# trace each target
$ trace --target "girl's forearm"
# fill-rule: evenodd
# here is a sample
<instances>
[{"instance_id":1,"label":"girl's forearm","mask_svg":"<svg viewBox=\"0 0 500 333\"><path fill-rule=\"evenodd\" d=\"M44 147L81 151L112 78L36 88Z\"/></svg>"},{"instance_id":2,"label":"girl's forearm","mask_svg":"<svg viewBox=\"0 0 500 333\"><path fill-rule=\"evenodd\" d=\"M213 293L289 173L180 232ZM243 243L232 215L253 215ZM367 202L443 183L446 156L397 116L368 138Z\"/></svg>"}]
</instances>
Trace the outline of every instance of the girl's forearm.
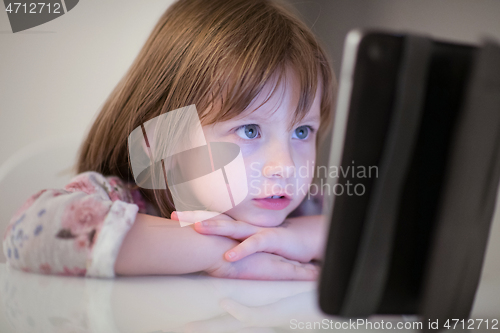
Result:
<instances>
[{"instance_id":1,"label":"girl's forearm","mask_svg":"<svg viewBox=\"0 0 500 333\"><path fill-rule=\"evenodd\" d=\"M216 268L217 264L222 260L225 252L239 243L223 236L202 235L198 233L190 226L180 227L179 222L163 218L142 214L137 214L136 220L124 239L115 264L115 273L119 275L153 275L182 274L200 271L209 271Z\"/></svg>"}]
</instances>

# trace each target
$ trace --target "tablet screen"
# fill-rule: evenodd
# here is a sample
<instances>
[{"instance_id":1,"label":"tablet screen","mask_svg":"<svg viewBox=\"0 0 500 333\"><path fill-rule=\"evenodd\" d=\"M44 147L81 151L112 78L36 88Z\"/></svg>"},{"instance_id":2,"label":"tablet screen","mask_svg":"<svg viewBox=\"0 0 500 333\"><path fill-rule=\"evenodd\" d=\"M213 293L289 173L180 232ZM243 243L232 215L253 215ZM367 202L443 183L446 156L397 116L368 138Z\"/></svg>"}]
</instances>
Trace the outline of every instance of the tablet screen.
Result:
<instances>
[{"instance_id":1,"label":"tablet screen","mask_svg":"<svg viewBox=\"0 0 500 333\"><path fill-rule=\"evenodd\" d=\"M470 73L474 48L466 46L434 42L428 77L427 89L422 118L416 146L401 197L399 219L396 232L390 271L384 295L380 307L380 313L415 313L419 305L418 303L428 251L436 222L436 213L441 193L455 123L461 109L467 81Z\"/></svg>"},{"instance_id":2,"label":"tablet screen","mask_svg":"<svg viewBox=\"0 0 500 333\"><path fill-rule=\"evenodd\" d=\"M340 169L345 171L338 177L338 188L346 189L351 184L361 184L364 189L363 195L351 195L335 192L334 206L328 217L331 221L320 283L320 306L326 313L348 315L342 310L360 251L360 241L366 225L367 211L374 194L373 190L378 176L358 177L355 172L344 172L352 168L379 168L382 155L387 144L387 135L398 90L398 79L402 70L403 52L405 36L383 33L363 33L359 39L348 38L344 55L337 113L347 112L347 116ZM377 313L416 313L429 244L431 240L437 206L446 165L448 150L454 127L454 122L460 110L465 83L470 71L474 48L466 46L434 42L432 46L420 123L412 156L404 177L402 192L399 196L399 210L394 237L386 240L393 244L386 282L379 305ZM348 61L347 57L354 57L354 61ZM341 85L351 87L344 90Z\"/></svg>"}]
</instances>

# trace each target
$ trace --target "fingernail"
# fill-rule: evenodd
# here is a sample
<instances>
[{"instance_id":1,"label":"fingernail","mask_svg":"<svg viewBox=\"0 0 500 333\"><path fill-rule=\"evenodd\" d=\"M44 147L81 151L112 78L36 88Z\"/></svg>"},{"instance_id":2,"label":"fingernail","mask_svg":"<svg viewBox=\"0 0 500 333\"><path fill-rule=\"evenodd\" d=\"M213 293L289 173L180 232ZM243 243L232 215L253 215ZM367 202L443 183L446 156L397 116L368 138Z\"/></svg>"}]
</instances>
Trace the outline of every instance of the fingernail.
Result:
<instances>
[{"instance_id":1,"label":"fingernail","mask_svg":"<svg viewBox=\"0 0 500 333\"><path fill-rule=\"evenodd\" d=\"M204 227L205 225L205 227L209 225L209 222L207 221L203 221L201 222Z\"/></svg>"},{"instance_id":2,"label":"fingernail","mask_svg":"<svg viewBox=\"0 0 500 333\"><path fill-rule=\"evenodd\" d=\"M236 253L232 251L227 253L227 257L230 259L233 259L236 255Z\"/></svg>"},{"instance_id":3,"label":"fingernail","mask_svg":"<svg viewBox=\"0 0 500 333\"><path fill-rule=\"evenodd\" d=\"M171 219L176 220L178 220L178 217L176 211L173 211L171 214Z\"/></svg>"}]
</instances>

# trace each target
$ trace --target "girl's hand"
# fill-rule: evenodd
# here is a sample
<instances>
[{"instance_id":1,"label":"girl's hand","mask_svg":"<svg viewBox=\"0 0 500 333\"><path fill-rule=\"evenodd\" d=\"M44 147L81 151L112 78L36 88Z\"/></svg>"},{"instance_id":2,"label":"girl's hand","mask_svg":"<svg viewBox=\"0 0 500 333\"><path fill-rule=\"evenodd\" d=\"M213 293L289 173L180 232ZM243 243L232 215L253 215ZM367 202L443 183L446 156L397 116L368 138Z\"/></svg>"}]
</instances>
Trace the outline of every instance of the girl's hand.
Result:
<instances>
[{"instance_id":1,"label":"girl's hand","mask_svg":"<svg viewBox=\"0 0 500 333\"><path fill-rule=\"evenodd\" d=\"M317 239L321 236L317 230L319 229L315 222L307 223L304 221L298 221L291 219L287 219L279 227L258 227L241 221L213 220L204 221L195 223L195 231L202 234L211 235L219 235L228 237L242 241L237 246L225 253L225 259L233 262L237 261L257 252L266 252L276 254L291 260L303 262L308 262L314 259L318 259L320 250L319 247L320 243Z\"/></svg>"},{"instance_id":2,"label":"girl's hand","mask_svg":"<svg viewBox=\"0 0 500 333\"><path fill-rule=\"evenodd\" d=\"M214 218L203 220L203 218L210 215L203 212L183 212L185 218L192 222L202 220L202 222L195 222L194 229L199 233L209 235L216 235L225 236L242 242L240 244L225 253L226 260L233 262L237 261L251 254L258 252L266 252L276 254L292 260L296 260L302 262L308 262L315 259L320 259L323 249L325 231L325 224L321 215L317 216L307 216L287 219L280 226L271 228L260 227L241 221L236 221L226 215L222 214Z\"/></svg>"},{"instance_id":3,"label":"girl's hand","mask_svg":"<svg viewBox=\"0 0 500 333\"><path fill-rule=\"evenodd\" d=\"M209 275L214 277L238 279L267 280L316 280L319 273L319 266L311 263L302 263L284 258L275 254L265 253L255 253L235 262L229 262L223 258L212 267L206 270Z\"/></svg>"},{"instance_id":4,"label":"girl's hand","mask_svg":"<svg viewBox=\"0 0 500 333\"><path fill-rule=\"evenodd\" d=\"M281 256L269 253L254 253L257 252L272 252L263 250L255 251L249 250L247 243L242 248L241 246L245 241L231 250L226 252L223 258L212 267L205 271L211 276L225 278L263 280L316 280L319 273L319 268L316 264L304 263L287 259ZM208 234L226 236L238 240L245 239L250 242L251 247L252 238L257 237L262 233L266 234L270 230L276 228L265 228L254 226L244 222L236 221L223 213L216 216L217 220L213 220L214 213L202 211L191 211L189 212L173 212L171 218L177 220L180 218L186 222L191 222L203 220L203 222L196 222L194 229L198 232L203 234L202 231L212 231L212 233L206 232L204 234ZM233 251L246 251L243 255L236 258L238 259L229 259L227 254ZM209 228L200 227L203 223ZM272 240L271 236L265 240ZM223 228L216 228L221 225ZM269 246L263 246L270 249Z\"/></svg>"}]
</instances>

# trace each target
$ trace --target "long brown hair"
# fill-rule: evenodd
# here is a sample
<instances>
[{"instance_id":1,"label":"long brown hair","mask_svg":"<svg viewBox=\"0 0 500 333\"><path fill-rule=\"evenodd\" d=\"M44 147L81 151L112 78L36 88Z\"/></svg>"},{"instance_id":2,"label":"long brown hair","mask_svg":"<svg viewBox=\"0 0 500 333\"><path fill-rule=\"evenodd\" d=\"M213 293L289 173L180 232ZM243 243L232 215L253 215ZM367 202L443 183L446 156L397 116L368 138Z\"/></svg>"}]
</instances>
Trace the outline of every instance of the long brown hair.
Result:
<instances>
[{"instance_id":1,"label":"long brown hair","mask_svg":"<svg viewBox=\"0 0 500 333\"><path fill-rule=\"evenodd\" d=\"M296 121L300 120L311 107L319 82L322 88L321 105L321 124L319 130L319 140L323 139L331 124L335 85L335 80L326 54L309 29L301 21L282 5L268 0L179 0L170 6L161 17L131 67L112 92L103 106L80 149L76 172L94 171L107 175L115 175L130 183L134 182L128 154L127 139L130 133L143 123L168 111L195 104L204 125L229 119L244 111L267 83L277 77L276 87L283 80L287 67L294 70L300 83L301 93L295 113ZM168 190L151 190L141 189L142 194L157 207L162 217L168 217L175 208ZM218 110L211 108L217 100Z\"/></svg>"}]
</instances>

